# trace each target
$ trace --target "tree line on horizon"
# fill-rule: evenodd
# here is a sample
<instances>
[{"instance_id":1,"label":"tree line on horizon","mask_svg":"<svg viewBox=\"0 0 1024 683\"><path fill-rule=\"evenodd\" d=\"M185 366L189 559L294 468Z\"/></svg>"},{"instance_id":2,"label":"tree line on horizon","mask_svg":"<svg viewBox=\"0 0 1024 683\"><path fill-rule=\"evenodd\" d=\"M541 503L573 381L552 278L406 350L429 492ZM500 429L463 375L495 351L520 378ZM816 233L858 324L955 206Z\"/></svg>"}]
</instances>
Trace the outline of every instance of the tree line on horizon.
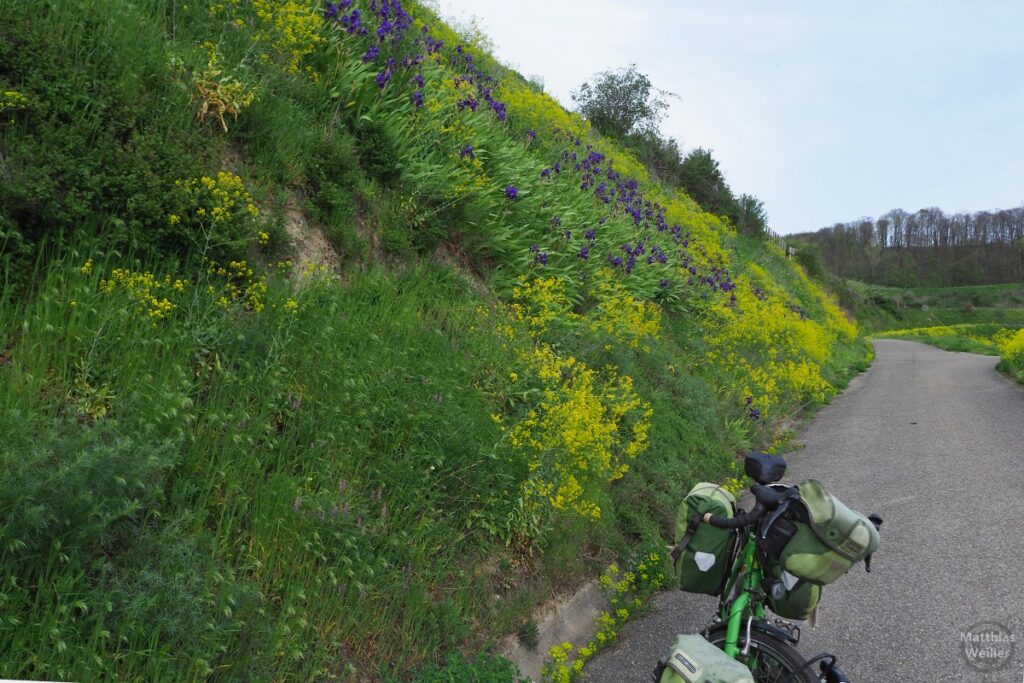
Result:
<instances>
[{"instance_id":1,"label":"tree line on horizon","mask_svg":"<svg viewBox=\"0 0 1024 683\"><path fill-rule=\"evenodd\" d=\"M855 279L875 284L901 287L999 284L1024 280L1024 205L1010 209L949 214L934 206L911 213L897 208L877 218L866 217L810 232L790 235L818 253L825 268L837 277Z\"/></svg>"}]
</instances>

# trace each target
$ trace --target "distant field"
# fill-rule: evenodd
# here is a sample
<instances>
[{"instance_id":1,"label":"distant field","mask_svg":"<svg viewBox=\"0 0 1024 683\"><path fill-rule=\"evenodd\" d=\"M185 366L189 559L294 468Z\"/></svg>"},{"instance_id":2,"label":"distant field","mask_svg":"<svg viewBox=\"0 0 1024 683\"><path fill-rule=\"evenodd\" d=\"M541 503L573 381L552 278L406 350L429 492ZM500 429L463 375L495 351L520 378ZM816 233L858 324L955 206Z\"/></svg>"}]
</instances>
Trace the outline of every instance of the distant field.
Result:
<instances>
[{"instance_id":1,"label":"distant field","mask_svg":"<svg viewBox=\"0 0 1024 683\"><path fill-rule=\"evenodd\" d=\"M870 332L966 324L996 324L1007 327L1018 327L1024 325L1024 283L940 288L900 288L871 285L855 281L845 281L847 304L853 311L862 327Z\"/></svg>"}]
</instances>

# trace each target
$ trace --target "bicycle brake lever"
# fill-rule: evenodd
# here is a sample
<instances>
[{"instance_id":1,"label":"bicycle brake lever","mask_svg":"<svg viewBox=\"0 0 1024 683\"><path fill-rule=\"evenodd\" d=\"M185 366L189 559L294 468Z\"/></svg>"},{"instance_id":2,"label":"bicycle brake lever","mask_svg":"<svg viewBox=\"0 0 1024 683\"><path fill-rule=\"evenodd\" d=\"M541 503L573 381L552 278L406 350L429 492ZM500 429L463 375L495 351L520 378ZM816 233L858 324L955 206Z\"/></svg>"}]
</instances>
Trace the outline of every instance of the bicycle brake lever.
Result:
<instances>
[{"instance_id":1,"label":"bicycle brake lever","mask_svg":"<svg viewBox=\"0 0 1024 683\"><path fill-rule=\"evenodd\" d=\"M779 504L777 508L770 515L762 527L760 537L762 540L767 538L767 535L770 529L774 524L787 510L793 498L787 498Z\"/></svg>"}]
</instances>

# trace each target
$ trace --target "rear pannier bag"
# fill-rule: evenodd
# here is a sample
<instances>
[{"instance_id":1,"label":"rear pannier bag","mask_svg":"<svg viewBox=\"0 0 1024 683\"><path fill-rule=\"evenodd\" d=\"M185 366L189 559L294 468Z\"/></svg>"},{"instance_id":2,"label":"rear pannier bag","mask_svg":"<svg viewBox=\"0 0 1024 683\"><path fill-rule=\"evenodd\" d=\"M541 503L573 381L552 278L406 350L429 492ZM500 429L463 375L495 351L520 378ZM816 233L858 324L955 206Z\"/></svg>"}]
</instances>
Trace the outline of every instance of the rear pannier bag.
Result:
<instances>
[{"instance_id":1,"label":"rear pannier bag","mask_svg":"<svg viewBox=\"0 0 1024 683\"><path fill-rule=\"evenodd\" d=\"M734 531L714 527L702 521L706 513L730 518L736 515L736 504L734 496L722 487L712 483L699 483L690 490L678 510L675 535L675 547L672 551L672 558L680 588L685 591L718 596L721 592L727 578L734 549L736 535Z\"/></svg>"},{"instance_id":2,"label":"rear pannier bag","mask_svg":"<svg viewBox=\"0 0 1024 683\"><path fill-rule=\"evenodd\" d=\"M799 484L800 502L792 505L785 518L780 518L770 530L764 546L769 558L776 561L780 569L802 580L823 586L833 582L875 551L879 544L879 535L872 522L863 515L850 509L829 493L820 482L810 479Z\"/></svg>"}]
</instances>

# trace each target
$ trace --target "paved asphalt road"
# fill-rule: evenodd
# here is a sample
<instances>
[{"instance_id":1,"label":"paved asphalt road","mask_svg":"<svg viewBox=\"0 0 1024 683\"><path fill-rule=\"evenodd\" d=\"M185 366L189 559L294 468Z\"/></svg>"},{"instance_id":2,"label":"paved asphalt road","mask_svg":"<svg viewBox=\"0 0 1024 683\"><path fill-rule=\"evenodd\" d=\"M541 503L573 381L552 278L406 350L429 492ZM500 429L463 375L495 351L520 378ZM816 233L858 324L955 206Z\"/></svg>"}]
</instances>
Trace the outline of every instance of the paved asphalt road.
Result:
<instances>
[{"instance_id":1,"label":"paved asphalt road","mask_svg":"<svg viewBox=\"0 0 1024 683\"><path fill-rule=\"evenodd\" d=\"M1024 393L994 371L995 358L963 353L951 353L913 342L880 339L873 367L816 417L798 439L807 448L787 455L789 484L811 477L823 481L840 500L865 513L878 511L885 519L871 574L858 567L824 590L816 628L805 627L799 649L807 656L831 650L855 683L976 681L1024 683ZM589 683L650 681L654 663L667 652L678 633L696 632L709 622L716 599L671 591L657 597L653 613L624 627L616 646L596 657L583 671ZM1007 626L1017 643L1011 660L999 671L984 674L968 666L960 635L984 620Z\"/></svg>"}]
</instances>

